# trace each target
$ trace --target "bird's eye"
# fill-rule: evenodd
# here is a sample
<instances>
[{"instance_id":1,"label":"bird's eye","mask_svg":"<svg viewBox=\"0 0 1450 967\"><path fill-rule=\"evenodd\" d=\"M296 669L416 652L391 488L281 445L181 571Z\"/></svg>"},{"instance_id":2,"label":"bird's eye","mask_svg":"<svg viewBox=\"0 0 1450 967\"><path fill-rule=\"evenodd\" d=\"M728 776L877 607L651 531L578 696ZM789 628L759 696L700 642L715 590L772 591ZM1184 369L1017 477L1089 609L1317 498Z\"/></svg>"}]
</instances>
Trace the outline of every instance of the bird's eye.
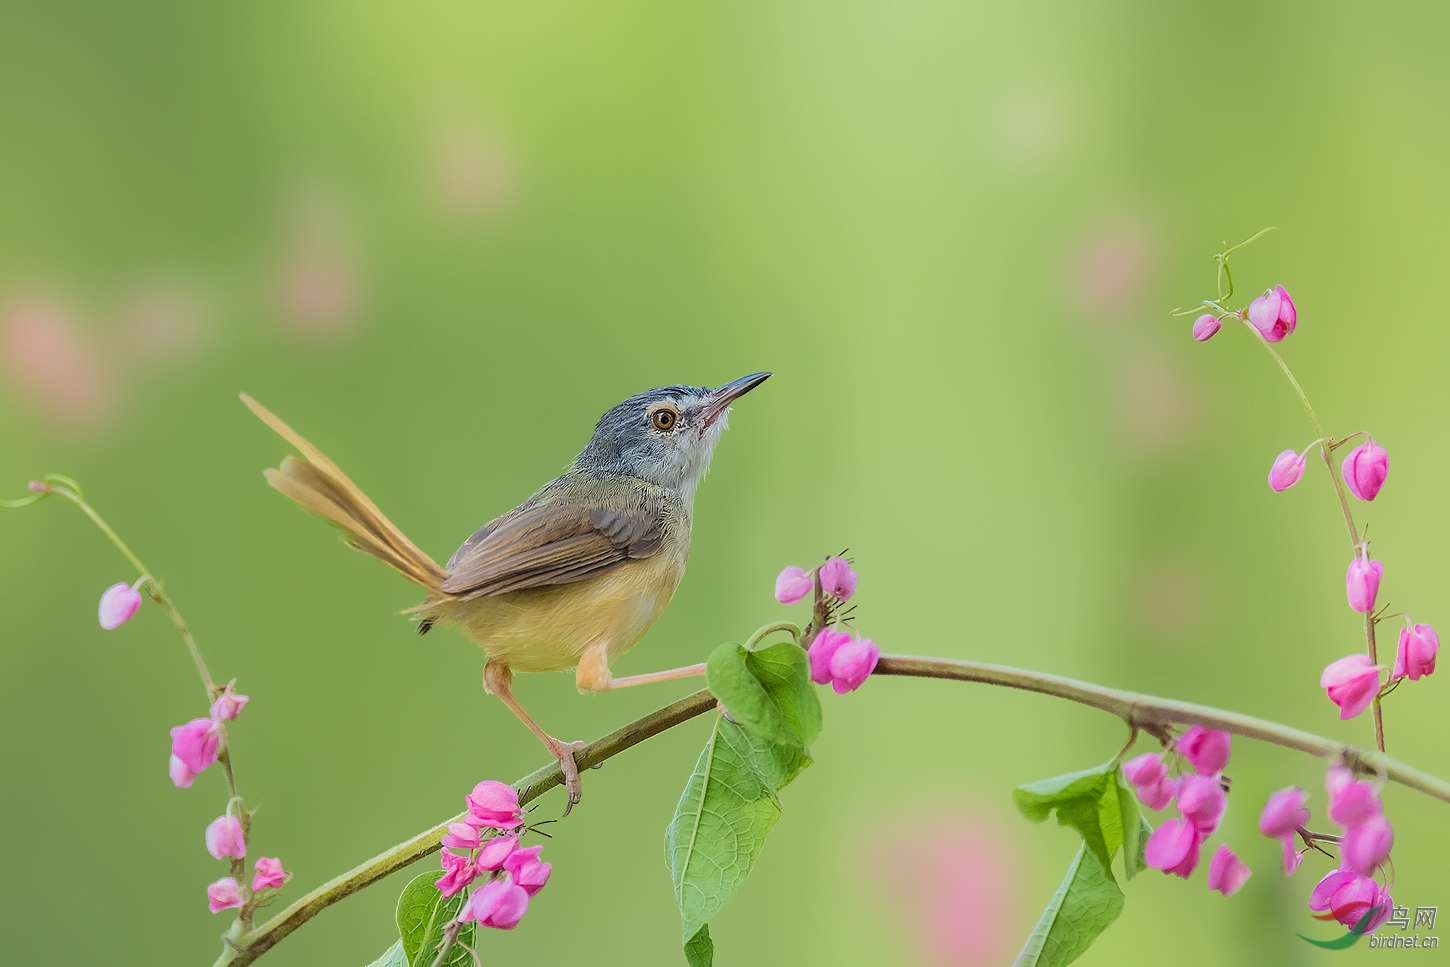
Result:
<instances>
[{"instance_id":1,"label":"bird's eye","mask_svg":"<svg viewBox=\"0 0 1450 967\"><path fill-rule=\"evenodd\" d=\"M654 411L651 415L652 424L657 430L668 431L674 428L678 419L678 412L671 407L665 406Z\"/></svg>"}]
</instances>

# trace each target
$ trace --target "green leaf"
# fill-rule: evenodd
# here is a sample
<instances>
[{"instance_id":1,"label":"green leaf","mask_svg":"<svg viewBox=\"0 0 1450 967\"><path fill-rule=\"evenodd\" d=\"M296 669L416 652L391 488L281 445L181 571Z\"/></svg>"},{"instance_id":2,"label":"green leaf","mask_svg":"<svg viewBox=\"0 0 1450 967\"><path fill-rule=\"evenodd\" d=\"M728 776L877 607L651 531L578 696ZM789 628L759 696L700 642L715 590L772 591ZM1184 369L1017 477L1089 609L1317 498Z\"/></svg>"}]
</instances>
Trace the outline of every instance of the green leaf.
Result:
<instances>
[{"instance_id":1,"label":"green leaf","mask_svg":"<svg viewBox=\"0 0 1450 967\"><path fill-rule=\"evenodd\" d=\"M666 854L682 919L682 943L703 950L700 931L737 891L746 879L782 809L776 792L811 762L800 750L777 746L720 716L687 784L665 836Z\"/></svg>"},{"instance_id":2,"label":"green leaf","mask_svg":"<svg viewBox=\"0 0 1450 967\"><path fill-rule=\"evenodd\" d=\"M413 879L403 890L396 909L396 920L406 961L412 967L431 967L441 942L444 927L456 917L464 902L465 894L461 893L444 900L434 884L443 874L443 870L432 870ZM468 967L472 960L461 945L455 943L443 967ZM476 923L469 923L460 931L458 939L472 947L476 934Z\"/></svg>"},{"instance_id":3,"label":"green leaf","mask_svg":"<svg viewBox=\"0 0 1450 967\"><path fill-rule=\"evenodd\" d=\"M1117 765L1109 763L1089 770L1058 776L1022 786L1014 790L1013 798L1020 811L1032 822L1043 822L1055 810L1060 824L1076 829L1104 869L1109 869L1114 855L1123 843L1122 809L1117 792Z\"/></svg>"},{"instance_id":4,"label":"green leaf","mask_svg":"<svg viewBox=\"0 0 1450 967\"><path fill-rule=\"evenodd\" d=\"M401 939L385 951L377 960L368 967L410 967Z\"/></svg>"},{"instance_id":5,"label":"green leaf","mask_svg":"<svg viewBox=\"0 0 1450 967\"><path fill-rule=\"evenodd\" d=\"M1122 833L1123 863L1126 876L1129 880L1147 868L1144 855L1145 842L1153 830L1143 816L1135 793L1119 769L1116 773L1116 792L1120 813L1119 823Z\"/></svg>"},{"instance_id":6,"label":"green leaf","mask_svg":"<svg viewBox=\"0 0 1450 967\"><path fill-rule=\"evenodd\" d=\"M707 925L702 925L697 933L684 945L684 953L689 967L713 967L713 959L714 949Z\"/></svg>"},{"instance_id":7,"label":"green leaf","mask_svg":"<svg viewBox=\"0 0 1450 967\"><path fill-rule=\"evenodd\" d=\"M1066 875L1015 961L1012 967L1063 967L1079 957L1116 918L1122 910L1124 898L1109 870L1099 863L1096 855L1085 842L1080 848Z\"/></svg>"},{"instance_id":8,"label":"green leaf","mask_svg":"<svg viewBox=\"0 0 1450 967\"><path fill-rule=\"evenodd\" d=\"M749 651L739 644L727 643L716 648L707 659L707 685L737 723L776 744L804 749L818 736L822 726L822 712L818 696L809 676L809 664L805 651L792 642L781 642L756 651Z\"/></svg>"}]
</instances>

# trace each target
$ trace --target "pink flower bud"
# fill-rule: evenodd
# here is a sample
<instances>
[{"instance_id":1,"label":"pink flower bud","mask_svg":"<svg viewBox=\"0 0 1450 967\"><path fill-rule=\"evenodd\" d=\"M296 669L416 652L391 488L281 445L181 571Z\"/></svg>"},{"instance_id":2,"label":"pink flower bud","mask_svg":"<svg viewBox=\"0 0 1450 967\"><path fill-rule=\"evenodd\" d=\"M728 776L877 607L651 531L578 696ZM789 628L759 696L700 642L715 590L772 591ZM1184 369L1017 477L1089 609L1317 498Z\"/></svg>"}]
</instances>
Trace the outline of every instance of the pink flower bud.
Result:
<instances>
[{"instance_id":1,"label":"pink flower bud","mask_svg":"<svg viewBox=\"0 0 1450 967\"><path fill-rule=\"evenodd\" d=\"M1297 483L1304 475L1308 460L1291 449L1281 452L1275 460L1268 475L1268 483L1275 492L1282 492Z\"/></svg>"},{"instance_id":2,"label":"pink flower bud","mask_svg":"<svg viewBox=\"0 0 1450 967\"><path fill-rule=\"evenodd\" d=\"M814 586L814 581L810 574L795 566L787 566L777 578L775 586L775 596L778 601L788 605L795 604L813 592Z\"/></svg>"},{"instance_id":3,"label":"pink flower bud","mask_svg":"<svg viewBox=\"0 0 1450 967\"><path fill-rule=\"evenodd\" d=\"M816 635L808 649L811 679L818 684L828 684L831 680L830 664L837 650L843 645L851 641L851 635L847 632L825 628Z\"/></svg>"},{"instance_id":4,"label":"pink flower bud","mask_svg":"<svg viewBox=\"0 0 1450 967\"><path fill-rule=\"evenodd\" d=\"M1378 591L1384 568L1379 560L1369 560L1363 557L1357 557L1351 562L1346 575L1346 586L1349 605L1355 612L1368 613L1373 612Z\"/></svg>"},{"instance_id":5,"label":"pink flower bud","mask_svg":"<svg viewBox=\"0 0 1450 967\"><path fill-rule=\"evenodd\" d=\"M1389 822L1382 814L1369 818L1365 822L1349 827L1341 840L1340 851L1342 866L1370 877L1389 855L1394 839L1393 832Z\"/></svg>"},{"instance_id":6,"label":"pink flower bud","mask_svg":"<svg viewBox=\"0 0 1450 967\"><path fill-rule=\"evenodd\" d=\"M108 588L101 597L98 610L99 625L106 630L113 630L126 622L134 615L141 605L142 601L141 594L125 583L118 583Z\"/></svg>"},{"instance_id":7,"label":"pink flower bud","mask_svg":"<svg viewBox=\"0 0 1450 967\"><path fill-rule=\"evenodd\" d=\"M175 786L181 788L190 788L197 774L189 770L181 759L172 754L169 761L169 774Z\"/></svg>"},{"instance_id":8,"label":"pink flower bud","mask_svg":"<svg viewBox=\"0 0 1450 967\"><path fill-rule=\"evenodd\" d=\"M1197 318L1192 328L1192 337L1199 342L1205 342L1218 332L1222 325L1221 320L1212 313L1205 313Z\"/></svg>"},{"instance_id":9,"label":"pink flower bud","mask_svg":"<svg viewBox=\"0 0 1450 967\"><path fill-rule=\"evenodd\" d=\"M823 592L843 602L849 600L857 586L858 575L844 558L832 556L822 565L819 571Z\"/></svg>"},{"instance_id":10,"label":"pink flower bud","mask_svg":"<svg viewBox=\"0 0 1450 967\"><path fill-rule=\"evenodd\" d=\"M1327 912L1343 926L1354 928L1367 912L1375 911L1366 928L1366 933L1372 933L1392 915L1393 901L1388 891L1384 889L1373 879L1350 870L1340 869L1327 874L1315 887L1308 903L1309 910L1316 913Z\"/></svg>"},{"instance_id":11,"label":"pink flower bud","mask_svg":"<svg viewBox=\"0 0 1450 967\"><path fill-rule=\"evenodd\" d=\"M1145 858L1147 865L1167 873L1172 873L1186 879L1190 876L1198 863L1201 839L1193 823L1174 818L1166 820L1150 836L1145 846Z\"/></svg>"},{"instance_id":12,"label":"pink flower bud","mask_svg":"<svg viewBox=\"0 0 1450 967\"><path fill-rule=\"evenodd\" d=\"M470 815L464 820L471 825L506 830L523 825L525 814L518 802L518 792L510 786L498 781L486 780L479 783L467 797L466 801Z\"/></svg>"},{"instance_id":13,"label":"pink flower bud","mask_svg":"<svg viewBox=\"0 0 1450 967\"><path fill-rule=\"evenodd\" d=\"M216 723L210 718L198 718L171 729L172 745L172 755L194 776L203 772L216 761L220 739L220 731ZM177 770L173 765L172 772L173 781L179 786L184 784L177 781Z\"/></svg>"},{"instance_id":14,"label":"pink flower bud","mask_svg":"<svg viewBox=\"0 0 1450 967\"><path fill-rule=\"evenodd\" d=\"M212 718L217 721L226 721L235 720L241 710L249 701L249 696L237 694L235 687L235 680L231 680L211 706L210 713Z\"/></svg>"},{"instance_id":15,"label":"pink flower bud","mask_svg":"<svg viewBox=\"0 0 1450 967\"><path fill-rule=\"evenodd\" d=\"M505 863L517 847L519 840L519 835L494 836L484 841L476 860L476 866L483 871L494 871L503 868Z\"/></svg>"},{"instance_id":16,"label":"pink flower bud","mask_svg":"<svg viewBox=\"0 0 1450 967\"><path fill-rule=\"evenodd\" d=\"M1167 768L1160 754L1145 753L1122 764L1122 771L1128 782L1136 787L1156 784L1166 778Z\"/></svg>"},{"instance_id":17,"label":"pink flower bud","mask_svg":"<svg viewBox=\"0 0 1450 967\"><path fill-rule=\"evenodd\" d=\"M441 866L445 871L444 875L434 882L444 898L452 897L470 885L479 874L477 867L468 857L457 855L444 848L440 853Z\"/></svg>"},{"instance_id":18,"label":"pink flower bud","mask_svg":"<svg viewBox=\"0 0 1450 967\"><path fill-rule=\"evenodd\" d=\"M1352 827L1366 822L1382 813L1382 804L1374 788L1370 783L1356 780L1351 770L1342 766L1333 766L1326 772L1326 789L1329 796L1328 815L1331 820L1344 827Z\"/></svg>"},{"instance_id":19,"label":"pink flower bud","mask_svg":"<svg viewBox=\"0 0 1450 967\"><path fill-rule=\"evenodd\" d=\"M1188 760L1197 773L1209 776L1223 771L1229 759L1231 750L1231 734L1225 731L1210 729L1200 725L1194 725L1181 736L1175 744L1176 750Z\"/></svg>"},{"instance_id":20,"label":"pink flower bud","mask_svg":"<svg viewBox=\"0 0 1450 967\"><path fill-rule=\"evenodd\" d=\"M472 894L459 915L459 920L463 922L476 921L485 926L501 929L511 929L519 923L528 909L529 895L525 890L513 883L510 877L506 876L500 879L490 881Z\"/></svg>"},{"instance_id":21,"label":"pink flower bud","mask_svg":"<svg viewBox=\"0 0 1450 967\"><path fill-rule=\"evenodd\" d=\"M1177 782L1165 777L1157 782L1136 787L1137 795L1143 804L1156 811L1162 811L1172 802L1177 790Z\"/></svg>"},{"instance_id":22,"label":"pink flower bud","mask_svg":"<svg viewBox=\"0 0 1450 967\"><path fill-rule=\"evenodd\" d=\"M448 828L448 834L441 839L441 846L455 849L468 850L478 849L480 845L480 834L479 829L466 823L449 823Z\"/></svg>"},{"instance_id":23,"label":"pink flower bud","mask_svg":"<svg viewBox=\"0 0 1450 967\"><path fill-rule=\"evenodd\" d=\"M208 908L214 914L226 909L237 908L243 905L243 899L240 886L233 877L225 877L207 886Z\"/></svg>"},{"instance_id":24,"label":"pink flower bud","mask_svg":"<svg viewBox=\"0 0 1450 967\"><path fill-rule=\"evenodd\" d=\"M257 893L265 889L274 889L279 888L285 884L288 875L284 870L278 858L261 857L255 862L255 873L251 886L252 892Z\"/></svg>"},{"instance_id":25,"label":"pink flower bud","mask_svg":"<svg viewBox=\"0 0 1450 967\"><path fill-rule=\"evenodd\" d=\"M838 648L830 659L831 686L838 695L856 690L872 674L880 656L879 647L875 645L872 639L866 638L845 643Z\"/></svg>"},{"instance_id":26,"label":"pink flower bud","mask_svg":"<svg viewBox=\"0 0 1450 967\"><path fill-rule=\"evenodd\" d=\"M1221 892L1223 896L1228 897L1238 892L1251 876L1251 871L1226 844L1220 846L1211 859L1208 877L1208 888Z\"/></svg>"},{"instance_id":27,"label":"pink flower bud","mask_svg":"<svg viewBox=\"0 0 1450 967\"><path fill-rule=\"evenodd\" d=\"M1286 290L1280 285L1252 301L1248 310L1248 319L1262 335L1266 341L1271 343L1280 341L1293 332L1297 321L1296 309Z\"/></svg>"},{"instance_id":28,"label":"pink flower bud","mask_svg":"<svg viewBox=\"0 0 1450 967\"><path fill-rule=\"evenodd\" d=\"M1402 629L1399 636L1398 650L1391 675L1391 681L1406 677L1412 680L1434 673L1439 638L1430 624L1416 624L1411 628Z\"/></svg>"},{"instance_id":29,"label":"pink flower bud","mask_svg":"<svg viewBox=\"0 0 1450 967\"><path fill-rule=\"evenodd\" d=\"M1356 498L1366 501L1374 500L1384 484L1388 470L1388 458L1386 450L1369 437L1365 443L1352 450L1342 463L1343 477L1349 490Z\"/></svg>"},{"instance_id":30,"label":"pink flower bud","mask_svg":"<svg viewBox=\"0 0 1450 967\"><path fill-rule=\"evenodd\" d=\"M1226 798L1217 776L1201 775L1184 775L1179 780L1177 802L1179 811L1198 831L1200 838L1206 838L1216 830L1226 807Z\"/></svg>"},{"instance_id":31,"label":"pink flower bud","mask_svg":"<svg viewBox=\"0 0 1450 967\"><path fill-rule=\"evenodd\" d=\"M1297 787L1290 787L1274 793L1270 796L1261 814L1259 821L1259 830L1265 836L1278 839L1287 836L1293 837L1300 827L1307 825L1311 815L1305 804L1307 797L1305 791Z\"/></svg>"},{"instance_id":32,"label":"pink flower bud","mask_svg":"<svg viewBox=\"0 0 1450 967\"><path fill-rule=\"evenodd\" d=\"M539 859L543 846L536 846L515 850L506 860L503 867L507 873L511 874L519 887L523 889L531 896L537 894L547 882L552 870L552 865Z\"/></svg>"},{"instance_id":33,"label":"pink flower bud","mask_svg":"<svg viewBox=\"0 0 1450 967\"><path fill-rule=\"evenodd\" d=\"M215 859L226 857L244 858L246 854L245 838L240 822L230 815L223 815L209 824L205 832L205 841L208 850Z\"/></svg>"},{"instance_id":34,"label":"pink flower bud","mask_svg":"<svg viewBox=\"0 0 1450 967\"><path fill-rule=\"evenodd\" d=\"M1341 720L1348 720L1360 714L1372 703L1380 687L1379 674L1380 666L1373 664L1365 654L1352 654L1327 666L1321 676L1320 686L1325 689L1330 700L1339 707Z\"/></svg>"}]
</instances>

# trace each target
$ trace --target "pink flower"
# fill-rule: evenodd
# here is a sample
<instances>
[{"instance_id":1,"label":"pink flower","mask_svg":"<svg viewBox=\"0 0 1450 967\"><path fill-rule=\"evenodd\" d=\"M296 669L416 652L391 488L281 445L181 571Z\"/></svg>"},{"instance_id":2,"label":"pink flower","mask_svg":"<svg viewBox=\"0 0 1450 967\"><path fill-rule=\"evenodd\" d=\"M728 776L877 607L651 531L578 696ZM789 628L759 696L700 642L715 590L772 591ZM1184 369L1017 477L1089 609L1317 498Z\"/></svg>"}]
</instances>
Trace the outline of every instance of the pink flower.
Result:
<instances>
[{"instance_id":1,"label":"pink flower","mask_svg":"<svg viewBox=\"0 0 1450 967\"><path fill-rule=\"evenodd\" d=\"M175 786L181 788L190 788L197 774L188 769L185 763L178 756L172 755L169 761L169 774Z\"/></svg>"},{"instance_id":2,"label":"pink flower","mask_svg":"<svg viewBox=\"0 0 1450 967\"><path fill-rule=\"evenodd\" d=\"M483 925L500 929L513 929L526 913L530 896L525 890L513 883L510 877L506 876L500 879L491 881L472 894L459 915L459 920L463 922L476 921Z\"/></svg>"},{"instance_id":3,"label":"pink flower","mask_svg":"<svg viewBox=\"0 0 1450 967\"><path fill-rule=\"evenodd\" d=\"M1434 672L1438 646L1438 636L1430 624L1416 624L1411 628L1402 629L1399 636L1398 650L1391 675L1391 681L1406 677L1413 681Z\"/></svg>"},{"instance_id":4,"label":"pink flower","mask_svg":"<svg viewBox=\"0 0 1450 967\"><path fill-rule=\"evenodd\" d=\"M1143 804L1156 811L1162 811L1172 802L1176 793L1177 782L1166 777L1156 783L1136 787L1137 795Z\"/></svg>"},{"instance_id":5,"label":"pink flower","mask_svg":"<svg viewBox=\"0 0 1450 967\"><path fill-rule=\"evenodd\" d=\"M1303 858L1296 848L1296 831L1309 822L1310 814L1305 805L1307 794L1297 787L1290 787L1272 794L1269 798L1259 820L1259 829L1262 834L1280 841L1283 851L1283 869L1286 876L1291 875L1298 867Z\"/></svg>"},{"instance_id":6,"label":"pink flower","mask_svg":"<svg viewBox=\"0 0 1450 967\"><path fill-rule=\"evenodd\" d=\"M503 868L505 863L516 848L519 841L518 835L494 836L484 841L476 860L476 865L479 870L486 871L493 871Z\"/></svg>"},{"instance_id":7,"label":"pink flower","mask_svg":"<svg viewBox=\"0 0 1450 967\"><path fill-rule=\"evenodd\" d=\"M479 783L467 797L466 801L470 815L464 820L471 825L505 830L515 828L523 824L525 814L518 802L518 792L510 786L498 781L486 780Z\"/></svg>"},{"instance_id":8,"label":"pink flower","mask_svg":"<svg viewBox=\"0 0 1450 967\"><path fill-rule=\"evenodd\" d=\"M225 686L223 691L214 702L210 710L211 717L217 721L225 721L235 720L242 709L249 701L249 696L237 694L234 679Z\"/></svg>"},{"instance_id":9,"label":"pink flower","mask_svg":"<svg viewBox=\"0 0 1450 967\"><path fill-rule=\"evenodd\" d=\"M205 841L208 850L215 859L226 857L244 858L246 854L245 838L240 822L230 815L223 815L209 824L205 832Z\"/></svg>"},{"instance_id":10,"label":"pink flower","mask_svg":"<svg viewBox=\"0 0 1450 967\"><path fill-rule=\"evenodd\" d=\"M820 568L819 575L824 593L832 596L843 602L849 600L857 586L858 575L844 558L832 556Z\"/></svg>"},{"instance_id":11,"label":"pink flower","mask_svg":"<svg viewBox=\"0 0 1450 967\"><path fill-rule=\"evenodd\" d=\"M1394 839L1393 831L1389 822L1383 815L1377 815L1348 828L1340 843L1341 866L1370 877L1389 855Z\"/></svg>"},{"instance_id":12,"label":"pink flower","mask_svg":"<svg viewBox=\"0 0 1450 967\"><path fill-rule=\"evenodd\" d=\"M552 865L539 859L543 846L536 846L513 851L503 864L504 870L512 875L516 883L531 896L537 894L547 882L552 870Z\"/></svg>"},{"instance_id":13,"label":"pink flower","mask_svg":"<svg viewBox=\"0 0 1450 967\"><path fill-rule=\"evenodd\" d=\"M1385 482L1388 470L1388 458L1386 450L1369 437L1365 443L1353 449L1343 462L1342 471L1347 487L1356 498L1366 501L1373 501Z\"/></svg>"},{"instance_id":14,"label":"pink flower","mask_svg":"<svg viewBox=\"0 0 1450 967\"><path fill-rule=\"evenodd\" d=\"M1373 611L1384 568L1379 560L1369 560L1363 557L1356 557L1349 566L1346 576L1346 585L1348 601L1352 610L1363 613L1369 613Z\"/></svg>"},{"instance_id":15,"label":"pink flower","mask_svg":"<svg viewBox=\"0 0 1450 967\"><path fill-rule=\"evenodd\" d=\"M1320 686L1325 689L1330 700L1339 707L1341 720L1348 720L1360 714L1370 705L1377 694L1380 686L1379 676L1380 666L1373 664L1365 654L1352 654L1327 666L1321 676Z\"/></svg>"},{"instance_id":16,"label":"pink flower","mask_svg":"<svg viewBox=\"0 0 1450 967\"><path fill-rule=\"evenodd\" d=\"M828 684L831 680L830 664L837 650L843 645L851 641L851 635L846 632L824 627L812 641L808 649L811 679L818 684Z\"/></svg>"},{"instance_id":17,"label":"pink flower","mask_svg":"<svg viewBox=\"0 0 1450 967\"><path fill-rule=\"evenodd\" d=\"M440 862L445 874L434 882L444 899L454 896L472 883L480 873L474 863L466 856L459 856L446 849L440 851Z\"/></svg>"},{"instance_id":18,"label":"pink flower","mask_svg":"<svg viewBox=\"0 0 1450 967\"><path fill-rule=\"evenodd\" d=\"M449 823L448 828L448 834L443 837L441 843L443 847L465 850L471 850L478 849L480 845L480 833L478 829L466 823Z\"/></svg>"},{"instance_id":19,"label":"pink flower","mask_svg":"<svg viewBox=\"0 0 1450 967\"><path fill-rule=\"evenodd\" d=\"M1191 822L1175 818L1164 821L1150 836L1145 846L1145 858L1148 866L1186 878L1190 876L1198 863L1201 841L1198 831Z\"/></svg>"},{"instance_id":20,"label":"pink flower","mask_svg":"<svg viewBox=\"0 0 1450 967\"><path fill-rule=\"evenodd\" d=\"M1267 342L1278 342L1293 332L1297 321L1296 309L1286 290L1280 285L1251 302L1248 311L1248 319L1262 335Z\"/></svg>"},{"instance_id":21,"label":"pink flower","mask_svg":"<svg viewBox=\"0 0 1450 967\"><path fill-rule=\"evenodd\" d=\"M1163 780L1167 774L1167 768L1160 755L1152 753L1145 753L1122 764L1123 775L1134 787L1154 784Z\"/></svg>"},{"instance_id":22,"label":"pink flower","mask_svg":"<svg viewBox=\"0 0 1450 967\"><path fill-rule=\"evenodd\" d=\"M1218 332L1222 326L1221 319L1210 313L1205 313L1197 318L1192 328L1192 337L1199 342L1205 342Z\"/></svg>"},{"instance_id":23,"label":"pink flower","mask_svg":"<svg viewBox=\"0 0 1450 967\"><path fill-rule=\"evenodd\" d=\"M1226 807L1226 797L1216 775L1184 775L1179 779L1177 801L1179 811L1198 831L1200 838L1205 838L1215 832Z\"/></svg>"},{"instance_id":24,"label":"pink flower","mask_svg":"<svg viewBox=\"0 0 1450 967\"><path fill-rule=\"evenodd\" d=\"M814 581L810 574L795 566L787 566L777 578L775 586L775 597L779 602L789 605L797 603L811 593L814 588Z\"/></svg>"},{"instance_id":25,"label":"pink flower","mask_svg":"<svg viewBox=\"0 0 1450 967\"><path fill-rule=\"evenodd\" d=\"M1297 454L1293 449L1281 452L1275 460L1268 475L1268 483L1275 492L1282 492L1297 483L1303 477L1307 464L1307 457Z\"/></svg>"},{"instance_id":26,"label":"pink flower","mask_svg":"<svg viewBox=\"0 0 1450 967\"><path fill-rule=\"evenodd\" d=\"M1369 783L1356 780L1351 770L1342 766L1333 766L1326 772L1326 789L1329 795L1328 815L1331 820L1344 827L1350 827L1364 823L1382 813L1382 804L1373 786Z\"/></svg>"},{"instance_id":27,"label":"pink flower","mask_svg":"<svg viewBox=\"0 0 1450 967\"><path fill-rule=\"evenodd\" d=\"M1251 871L1226 844L1220 846L1211 859L1208 877L1208 885L1210 889L1217 890L1227 897L1237 893L1251 876Z\"/></svg>"},{"instance_id":28,"label":"pink flower","mask_svg":"<svg viewBox=\"0 0 1450 967\"><path fill-rule=\"evenodd\" d=\"M1373 878L1342 869L1328 873L1314 888L1307 907L1314 913L1325 913L1346 927L1354 928L1367 912L1375 911L1364 932L1372 933L1391 916L1393 901L1388 891L1383 889Z\"/></svg>"},{"instance_id":29,"label":"pink flower","mask_svg":"<svg viewBox=\"0 0 1450 967\"><path fill-rule=\"evenodd\" d=\"M279 859L263 857L258 859L255 864L255 874L251 886L252 892L256 893L266 889L272 889L279 888L285 884L288 875L284 871Z\"/></svg>"},{"instance_id":30,"label":"pink flower","mask_svg":"<svg viewBox=\"0 0 1450 967\"><path fill-rule=\"evenodd\" d=\"M830 661L831 685L836 694L843 694L856 690L872 674L880 656L879 647L875 645L872 639L866 638L844 643L835 651Z\"/></svg>"},{"instance_id":31,"label":"pink flower","mask_svg":"<svg viewBox=\"0 0 1450 967\"><path fill-rule=\"evenodd\" d=\"M1231 745L1231 734L1225 731L1210 729L1200 725L1194 725L1181 736L1175 744L1176 750L1185 757L1199 774L1208 775L1219 773L1225 768L1230 757Z\"/></svg>"},{"instance_id":32,"label":"pink flower","mask_svg":"<svg viewBox=\"0 0 1450 967\"><path fill-rule=\"evenodd\" d=\"M216 723L210 718L198 718L171 729L172 745L172 756L179 760L193 777L203 772L216 761L220 738L220 731ZM172 766L172 779L178 786L191 784L177 782L178 771Z\"/></svg>"},{"instance_id":33,"label":"pink flower","mask_svg":"<svg viewBox=\"0 0 1450 967\"><path fill-rule=\"evenodd\" d=\"M226 909L237 908L243 905L243 899L240 886L233 877L224 877L207 886L208 908L214 914Z\"/></svg>"},{"instance_id":34,"label":"pink flower","mask_svg":"<svg viewBox=\"0 0 1450 967\"><path fill-rule=\"evenodd\" d=\"M106 630L113 630L126 622L134 615L141 605L142 601L141 595L130 586L123 582L109 587L103 594L99 602L98 615L100 626Z\"/></svg>"}]
</instances>

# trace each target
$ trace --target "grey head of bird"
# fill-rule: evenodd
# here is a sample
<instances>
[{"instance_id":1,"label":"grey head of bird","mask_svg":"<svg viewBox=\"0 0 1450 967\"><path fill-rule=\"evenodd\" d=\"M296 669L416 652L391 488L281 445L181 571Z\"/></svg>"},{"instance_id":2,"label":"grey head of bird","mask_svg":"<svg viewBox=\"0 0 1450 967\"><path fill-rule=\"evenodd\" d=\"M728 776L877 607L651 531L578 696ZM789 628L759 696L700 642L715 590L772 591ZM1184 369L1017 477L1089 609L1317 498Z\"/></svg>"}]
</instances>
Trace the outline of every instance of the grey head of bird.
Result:
<instances>
[{"instance_id":1,"label":"grey head of bird","mask_svg":"<svg viewBox=\"0 0 1450 967\"><path fill-rule=\"evenodd\" d=\"M616 474L634 477L680 494L688 500L708 468L714 449L728 424L728 413L731 403L766 380L772 374L764 372L747 375L714 389L681 385L661 387L628 398L605 413L598 422L590 442L575 463L576 469L603 474Z\"/></svg>"}]
</instances>

